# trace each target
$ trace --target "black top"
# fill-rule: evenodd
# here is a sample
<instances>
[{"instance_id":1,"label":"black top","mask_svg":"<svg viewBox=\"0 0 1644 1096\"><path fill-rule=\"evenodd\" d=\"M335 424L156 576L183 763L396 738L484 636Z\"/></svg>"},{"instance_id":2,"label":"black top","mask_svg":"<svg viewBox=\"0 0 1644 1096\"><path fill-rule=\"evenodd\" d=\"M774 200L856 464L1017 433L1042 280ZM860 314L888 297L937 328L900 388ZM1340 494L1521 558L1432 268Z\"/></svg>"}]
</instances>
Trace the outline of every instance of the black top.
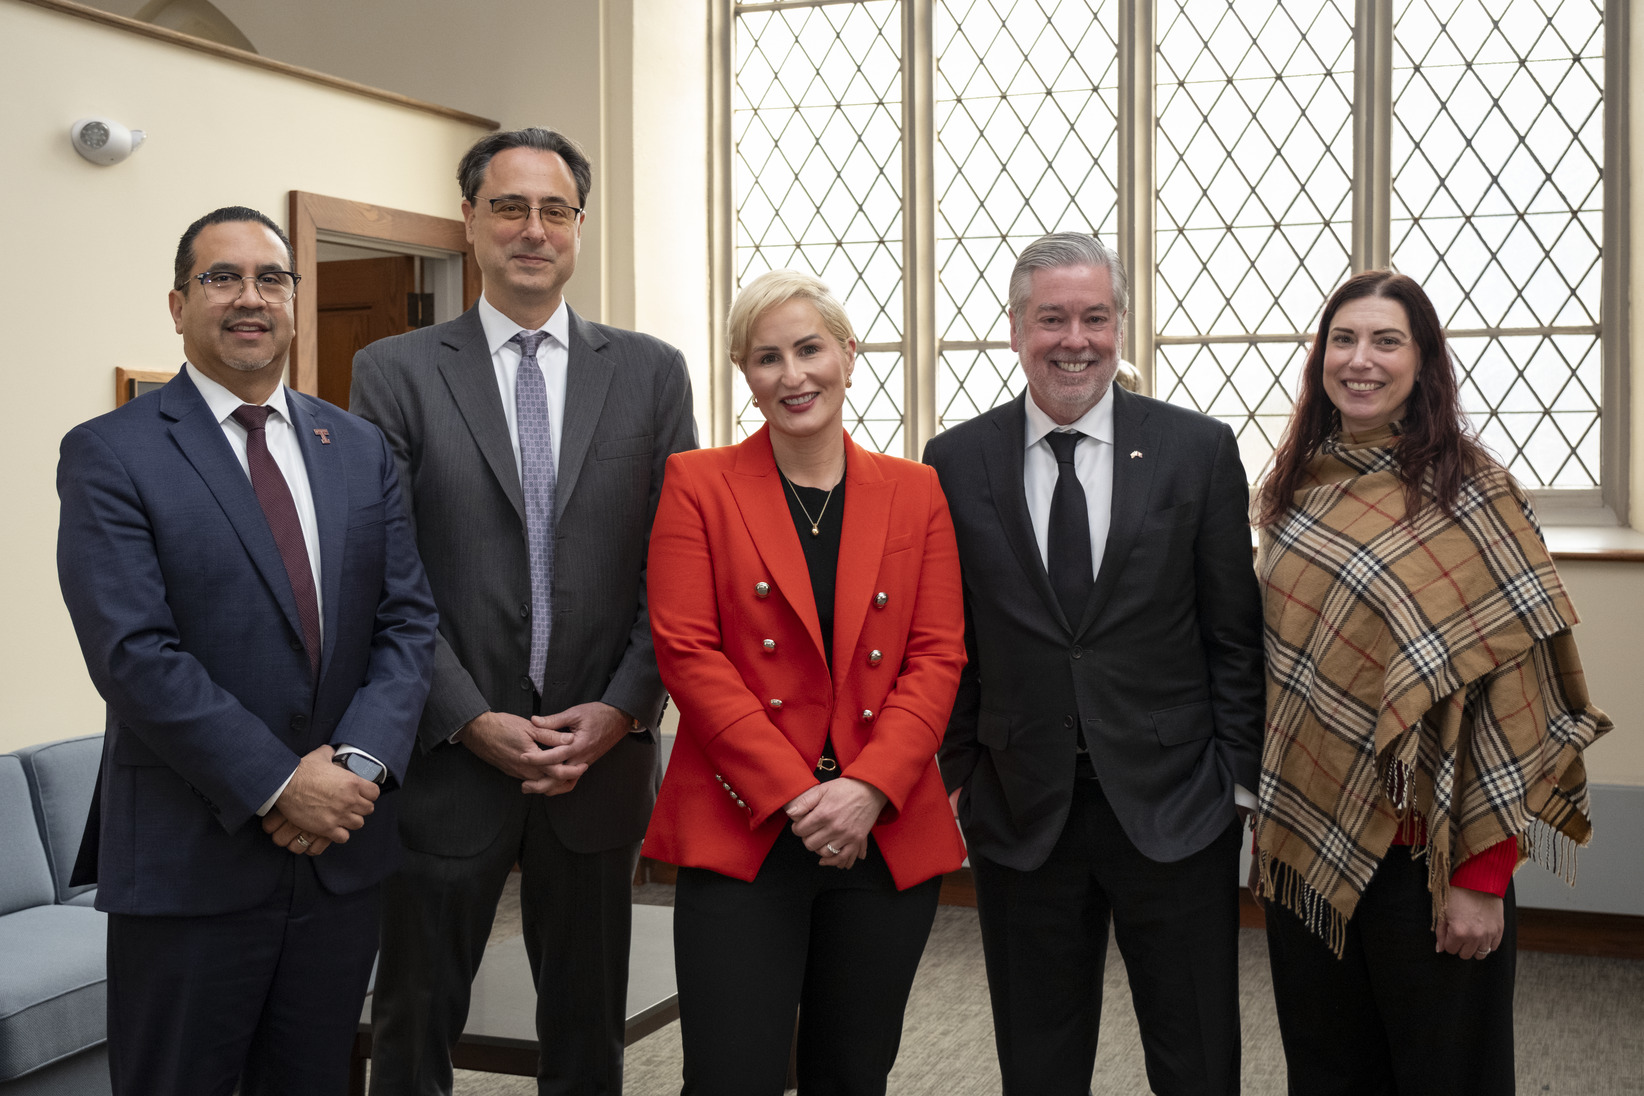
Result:
<instances>
[{"instance_id":1,"label":"black top","mask_svg":"<svg viewBox=\"0 0 1644 1096\"><path fill-rule=\"evenodd\" d=\"M831 670L833 616L837 564L841 544L845 489L843 476L832 490L831 499L828 491L795 485L783 475L785 494L807 564L824 646L824 653ZM817 535L811 535L813 517L816 521Z\"/></svg>"}]
</instances>

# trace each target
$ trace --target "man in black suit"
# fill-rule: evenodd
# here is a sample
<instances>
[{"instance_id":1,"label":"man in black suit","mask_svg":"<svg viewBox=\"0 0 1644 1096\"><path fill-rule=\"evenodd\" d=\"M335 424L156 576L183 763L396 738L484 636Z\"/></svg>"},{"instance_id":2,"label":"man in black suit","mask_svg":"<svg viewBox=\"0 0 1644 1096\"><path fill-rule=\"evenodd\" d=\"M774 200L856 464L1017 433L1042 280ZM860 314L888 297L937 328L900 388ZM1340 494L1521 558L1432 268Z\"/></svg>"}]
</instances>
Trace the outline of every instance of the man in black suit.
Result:
<instances>
[{"instance_id":1,"label":"man in black suit","mask_svg":"<svg viewBox=\"0 0 1644 1096\"><path fill-rule=\"evenodd\" d=\"M1248 486L1231 429L1216 420L1114 386L1127 303L1125 275L1114 253L1089 235L1047 235L1021 252L1010 282L1010 339L1027 379L1027 393L931 440L924 457L938 471L954 517L965 581L969 659L940 756L945 782L956 799L974 871L1000 1063L1006 1096L1088 1093L1094 1064L1109 920L1127 967L1152 1089L1163 1096L1238 1092L1237 885L1240 821L1258 774L1263 708L1261 614L1247 522Z\"/></svg>"},{"instance_id":2,"label":"man in black suit","mask_svg":"<svg viewBox=\"0 0 1644 1096\"><path fill-rule=\"evenodd\" d=\"M688 377L681 352L651 337L583 320L565 303L562 292L574 272L591 181L590 163L576 144L553 130L529 129L488 135L469 150L457 170L467 231L484 279L482 300L456 320L369 345L354 358L351 409L382 427L399 462L412 521L441 617L433 679L403 797L401 823L406 863L385 887L382 948L374 1006L373 1092L385 1096L451 1093L450 1049L463 1031L470 995L505 879L518 861L526 948L537 988L540 1093L621 1092L633 872L658 783L656 733L664 697L650 638L645 593L646 546L668 455L696 446Z\"/></svg>"}]
</instances>

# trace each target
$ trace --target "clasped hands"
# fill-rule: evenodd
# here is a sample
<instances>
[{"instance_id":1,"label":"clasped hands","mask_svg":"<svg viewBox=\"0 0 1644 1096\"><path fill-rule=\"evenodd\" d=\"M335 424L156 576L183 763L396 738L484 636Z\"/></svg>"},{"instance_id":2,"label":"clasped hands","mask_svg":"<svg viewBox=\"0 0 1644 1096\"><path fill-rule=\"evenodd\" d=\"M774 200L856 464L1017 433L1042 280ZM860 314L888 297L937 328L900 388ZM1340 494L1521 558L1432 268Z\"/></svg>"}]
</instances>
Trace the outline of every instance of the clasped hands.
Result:
<instances>
[{"instance_id":1,"label":"clasped hands","mask_svg":"<svg viewBox=\"0 0 1644 1096\"><path fill-rule=\"evenodd\" d=\"M334 751L330 745L322 745L301 758L297 769L275 802L262 819L262 827L275 844L299 855L318 856L331 845L345 843L351 832L363 826L381 792L377 785L332 762Z\"/></svg>"},{"instance_id":2,"label":"clasped hands","mask_svg":"<svg viewBox=\"0 0 1644 1096\"><path fill-rule=\"evenodd\" d=\"M488 764L521 781L522 791L527 794L556 795L571 791L590 765L597 761L631 730L632 722L626 712L597 701L577 705L555 714L526 718L505 713L485 712L464 726L456 739Z\"/></svg>"},{"instance_id":3,"label":"clasped hands","mask_svg":"<svg viewBox=\"0 0 1644 1096\"><path fill-rule=\"evenodd\" d=\"M819 855L821 865L847 869L866 856L869 834L887 802L887 797L872 785L852 777L841 777L814 785L789 802L783 809L791 821L794 833L800 837L808 850Z\"/></svg>"}]
</instances>

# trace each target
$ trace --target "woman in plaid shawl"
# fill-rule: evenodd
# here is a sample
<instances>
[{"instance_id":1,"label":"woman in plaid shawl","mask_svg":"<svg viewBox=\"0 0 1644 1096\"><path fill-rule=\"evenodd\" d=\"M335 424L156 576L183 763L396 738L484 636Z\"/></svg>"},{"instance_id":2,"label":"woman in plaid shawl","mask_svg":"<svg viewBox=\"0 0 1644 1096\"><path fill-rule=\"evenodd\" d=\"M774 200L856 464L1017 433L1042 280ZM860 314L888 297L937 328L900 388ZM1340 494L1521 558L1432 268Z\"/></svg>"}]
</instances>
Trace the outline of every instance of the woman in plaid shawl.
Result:
<instances>
[{"instance_id":1,"label":"woman in plaid shawl","mask_svg":"<svg viewBox=\"0 0 1644 1096\"><path fill-rule=\"evenodd\" d=\"M1589 701L1570 630L1577 620L1522 489L1468 431L1459 404L1455 372L1433 304L1412 278L1373 270L1350 278L1326 303L1288 431L1259 496L1259 575L1264 589L1268 711L1257 833L1257 892L1267 900L1270 961L1292 1093L1510 1093L1514 1086L1512 1007L1515 961L1512 873L1525 859L1536 859L1573 880L1573 848L1591 837L1582 751L1611 724Z\"/></svg>"}]
</instances>

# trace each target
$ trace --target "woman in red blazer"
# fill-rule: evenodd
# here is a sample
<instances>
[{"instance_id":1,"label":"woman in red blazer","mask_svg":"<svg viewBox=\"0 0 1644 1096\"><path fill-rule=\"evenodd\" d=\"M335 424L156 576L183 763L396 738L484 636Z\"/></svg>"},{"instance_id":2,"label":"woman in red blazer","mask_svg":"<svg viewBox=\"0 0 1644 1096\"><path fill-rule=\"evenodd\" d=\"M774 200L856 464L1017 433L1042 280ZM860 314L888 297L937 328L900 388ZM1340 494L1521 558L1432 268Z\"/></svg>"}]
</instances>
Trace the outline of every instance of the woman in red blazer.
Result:
<instances>
[{"instance_id":1,"label":"woman in red blazer","mask_svg":"<svg viewBox=\"0 0 1644 1096\"><path fill-rule=\"evenodd\" d=\"M925 466L858 448L842 429L856 343L843 309L815 277L779 270L750 282L730 311L730 347L768 425L739 445L671 456L651 537L648 576L651 624L661 675L679 709L679 730L645 842L644 855L679 865L674 922L686 1093L779 1096L799 1010L798 1069L801 1092L882 1093L899 1045L903 1010L934 915L942 873L959 867L964 850L934 761L964 662L961 582L952 523L935 474Z\"/></svg>"}]
</instances>

